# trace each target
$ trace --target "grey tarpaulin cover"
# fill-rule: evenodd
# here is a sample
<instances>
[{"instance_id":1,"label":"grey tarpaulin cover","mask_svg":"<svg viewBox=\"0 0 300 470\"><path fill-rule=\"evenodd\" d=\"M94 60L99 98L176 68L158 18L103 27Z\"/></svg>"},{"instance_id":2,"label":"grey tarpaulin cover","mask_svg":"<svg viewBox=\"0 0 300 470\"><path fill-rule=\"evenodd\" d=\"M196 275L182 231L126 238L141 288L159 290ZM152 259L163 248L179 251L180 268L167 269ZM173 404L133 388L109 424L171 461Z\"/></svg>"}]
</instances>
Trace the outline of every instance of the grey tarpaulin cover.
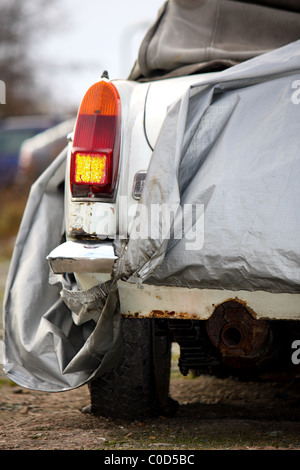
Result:
<instances>
[{"instance_id":1,"label":"grey tarpaulin cover","mask_svg":"<svg viewBox=\"0 0 300 470\"><path fill-rule=\"evenodd\" d=\"M71 283L59 276L49 275L49 268L46 258L50 251L62 242L63 230L64 197L63 188L66 154L66 149L57 158L44 174L33 185L17 238L8 276L4 301L4 370L13 381L25 387L39 390L52 391L67 390L81 385L94 376L97 371L104 372L118 361L122 352L122 337L120 333L120 320L118 306L118 293L113 284L109 282L80 296L80 305L77 300L78 291L73 292ZM74 309L74 314L79 314L81 309L88 308L90 313L101 312L101 317L96 324L93 319L81 325L76 324L68 307L69 301Z\"/></svg>"},{"instance_id":2,"label":"grey tarpaulin cover","mask_svg":"<svg viewBox=\"0 0 300 470\"><path fill-rule=\"evenodd\" d=\"M170 205L201 204L204 209L204 241L198 250L186 250L187 232L182 239L148 240L130 236L127 250L122 257L120 276L130 282L150 282L180 286L260 290L295 293L300 291L300 220L299 216L300 186L299 116L300 110L298 87L300 78L300 41L288 45L207 77L205 84L193 85L182 98L169 109L153 152L141 202L150 208L152 204L162 203ZM22 223L10 269L4 302L5 337L4 346L4 368L10 378L21 385L47 391L64 390L81 385L117 360L121 351L121 338L119 334L118 297L115 281L91 291L92 303L98 298L99 320L77 325L72 321L72 314L60 297L61 285L48 284L49 273L46 258L51 249L60 243L63 222L63 199L59 183L63 180L65 154L61 154L49 169L34 186ZM61 292L70 294L70 305L76 305L76 296L67 285ZM142 222L138 216L133 231ZM88 293L82 293L82 300L86 299Z\"/></svg>"},{"instance_id":3,"label":"grey tarpaulin cover","mask_svg":"<svg viewBox=\"0 0 300 470\"><path fill-rule=\"evenodd\" d=\"M236 290L263 290L276 293L285 292L300 293L300 219L299 215L300 191L300 135L299 131L300 93L300 41L273 51L211 76L204 85L192 85L182 99L173 105L167 114L154 150L140 203L148 207L147 211L141 211L132 230L136 232L142 227L150 225L151 205L160 204L172 208L178 206L175 224L184 228L184 209L185 205L204 205L204 213L199 212L198 217L204 220L204 244L200 249L186 249L192 238L190 232L198 226L187 227L186 236L167 240L145 240L136 236L130 238L124 262L124 269L131 282L146 282L156 284Z\"/></svg>"}]
</instances>

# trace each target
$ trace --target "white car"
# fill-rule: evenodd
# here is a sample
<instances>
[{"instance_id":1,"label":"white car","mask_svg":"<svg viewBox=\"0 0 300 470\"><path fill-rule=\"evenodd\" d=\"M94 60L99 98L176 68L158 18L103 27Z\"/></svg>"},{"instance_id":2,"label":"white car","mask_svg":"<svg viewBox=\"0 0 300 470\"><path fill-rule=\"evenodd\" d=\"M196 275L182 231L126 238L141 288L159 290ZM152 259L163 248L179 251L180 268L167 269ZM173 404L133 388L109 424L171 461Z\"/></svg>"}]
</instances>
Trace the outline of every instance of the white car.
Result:
<instances>
[{"instance_id":1,"label":"white car","mask_svg":"<svg viewBox=\"0 0 300 470\"><path fill-rule=\"evenodd\" d=\"M163 4L156 21L142 41L137 61L128 80L109 80L107 73L87 91L79 108L74 130L67 146L33 185L16 242L4 298L4 369L7 375L21 386L51 392L68 390L89 383L91 395L91 411L96 415L133 419L160 414L173 415L177 405L169 395L171 345L176 342L180 348L179 368L182 373L232 375L253 378L278 374L291 377L299 376L300 348L300 220L299 216L300 186L299 119L300 87L299 6L296 1L265 1L169 0Z\"/></svg>"},{"instance_id":2,"label":"white car","mask_svg":"<svg viewBox=\"0 0 300 470\"><path fill-rule=\"evenodd\" d=\"M169 395L171 345L176 342L180 348L179 368L182 373L232 375L249 378L299 375L300 349L300 220L299 216L300 186L299 119L300 87L299 6L296 1L251 2L169 0L163 4L157 19L144 38L137 61L128 80L110 80L106 74L87 91L80 106L73 134L69 138L68 146L33 185L15 246L4 298L4 370L12 380L25 387L52 392L68 390L89 383L91 395L91 411L96 415L134 419L159 414L172 415L178 406Z\"/></svg>"},{"instance_id":3,"label":"white car","mask_svg":"<svg viewBox=\"0 0 300 470\"><path fill-rule=\"evenodd\" d=\"M70 138L66 168L65 203L65 241L54 249L47 257L53 273L74 274L77 286L77 309L72 309L74 322L79 326L92 319L97 322L99 312L84 307L86 300L85 293L110 281L113 273L118 290L125 346L125 354L119 366L90 381L92 412L105 416L130 417L159 413L172 414L177 406L168 396L170 368L170 346L172 342L178 343L181 351L179 366L182 373L207 371L222 375L234 374L252 377L272 371L298 369L291 359L293 343L297 348L297 322L300 318L300 294L286 286L286 276L277 270L274 280L281 286L277 291L266 265L283 251L273 245L271 252L265 242L260 214L269 210L268 193L272 198L268 165L268 148L278 163L283 155L270 148L271 136L266 137L268 145L264 146L263 122L269 129L276 112L277 99L286 105L283 112L297 112L291 100L295 90L292 86L293 81L273 80L271 71L268 79L257 73L264 59L259 58L249 76L250 83L237 84L236 70L188 76L142 83L123 80L113 81L104 78L89 89L80 106L74 133ZM159 237L168 220L158 221L163 212L141 214L142 209L157 205L156 191L170 204L176 187L170 155L178 146L178 134L187 135L190 129L181 127L168 134L169 123L179 122L186 102L191 103L186 118L196 118L200 104L192 108L195 95L205 101L205 94L213 89L215 93L194 127L195 136L190 135L191 163L209 133L216 132L212 140L215 145L210 154L215 166L211 170L206 160L202 184L209 181L207 188L198 187L203 196L224 186L225 175L231 173L225 188L214 207L209 197L192 224L194 240L185 232L185 240L197 242L188 255L169 235L170 224L164 238ZM236 140L228 147L226 140L231 124L236 131ZM238 172L253 149L253 156L238 180ZM290 135L282 145L286 148L286 165L289 161ZM251 118L243 122L248 103L252 103ZM276 142L284 137L287 129L283 127L276 134ZM199 256L210 242L210 252L206 251L201 265ZM153 223L143 232L143 225L150 217ZM258 156L263 150L267 158L259 163ZM126 267L132 262L132 272L123 268L124 255ZM227 90L228 104L220 102ZM251 197L253 181L261 188L261 195L255 186ZM198 169L191 164L191 172L197 176ZM275 163L272 182L278 177ZM231 151L233 160L240 151L241 157L232 164ZM193 190L186 184L184 195ZM258 206L256 201L264 201L265 205ZM242 212L246 207L248 211L243 219ZM237 251L226 251L230 245ZM251 97L253 83L257 87ZM254 106L253 95L258 97ZM201 139L194 138L198 131ZM238 114L244 103L245 109Z\"/></svg>"}]
</instances>

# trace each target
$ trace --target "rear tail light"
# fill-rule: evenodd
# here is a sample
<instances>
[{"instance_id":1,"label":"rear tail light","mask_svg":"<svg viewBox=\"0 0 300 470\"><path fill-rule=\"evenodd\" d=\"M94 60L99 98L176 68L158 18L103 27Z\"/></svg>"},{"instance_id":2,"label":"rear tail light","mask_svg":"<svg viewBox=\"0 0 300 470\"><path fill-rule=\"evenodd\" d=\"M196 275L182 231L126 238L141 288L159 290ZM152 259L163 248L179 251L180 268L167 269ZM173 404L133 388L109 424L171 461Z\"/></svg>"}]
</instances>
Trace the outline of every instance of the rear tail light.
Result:
<instances>
[{"instance_id":1,"label":"rear tail light","mask_svg":"<svg viewBox=\"0 0 300 470\"><path fill-rule=\"evenodd\" d=\"M72 197L93 197L91 198L113 197L117 182L120 147L121 122L121 107L119 94L115 86L110 82L106 80L102 80L93 85L86 93L80 106L75 127L72 152L71 156L70 179Z\"/></svg>"}]
</instances>

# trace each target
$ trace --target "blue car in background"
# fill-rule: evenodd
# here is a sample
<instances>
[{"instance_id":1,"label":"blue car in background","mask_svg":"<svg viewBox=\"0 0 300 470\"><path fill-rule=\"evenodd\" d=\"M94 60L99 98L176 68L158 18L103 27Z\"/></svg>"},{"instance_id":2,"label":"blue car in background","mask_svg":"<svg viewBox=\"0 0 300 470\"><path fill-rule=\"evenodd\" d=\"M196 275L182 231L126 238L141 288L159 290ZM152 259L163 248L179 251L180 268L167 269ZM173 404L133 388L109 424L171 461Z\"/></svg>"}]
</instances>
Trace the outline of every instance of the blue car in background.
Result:
<instances>
[{"instance_id":1,"label":"blue car in background","mask_svg":"<svg viewBox=\"0 0 300 470\"><path fill-rule=\"evenodd\" d=\"M13 183L18 169L19 153L22 143L27 139L51 127L60 122L63 118L44 116L37 116L31 117L23 116L21 117L11 117L0 120L0 190Z\"/></svg>"}]
</instances>

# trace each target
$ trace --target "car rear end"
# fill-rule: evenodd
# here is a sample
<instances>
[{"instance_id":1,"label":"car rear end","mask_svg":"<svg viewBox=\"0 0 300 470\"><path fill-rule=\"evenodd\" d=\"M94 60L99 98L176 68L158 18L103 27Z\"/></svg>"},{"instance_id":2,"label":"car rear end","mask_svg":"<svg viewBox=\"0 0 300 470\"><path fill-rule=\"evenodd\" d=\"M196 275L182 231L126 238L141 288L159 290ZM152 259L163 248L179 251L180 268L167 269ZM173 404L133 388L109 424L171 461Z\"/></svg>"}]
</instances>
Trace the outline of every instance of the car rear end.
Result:
<instances>
[{"instance_id":1,"label":"car rear end","mask_svg":"<svg viewBox=\"0 0 300 470\"><path fill-rule=\"evenodd\" d=\"M47 258L54 273L74 273L79 289L86 291L109 280L118 260L115 245L116 239L126 246L136 212L154 147L168 109L194 83L198 84L207 79L207 75L196 75L147 83L102 80L90 88L80 106L74 132L69 141L65 191L65 219L66 241L51 252ZM245 376L251 376L268 370L269 364L290 369L291 346L297 336L298 328L300 298L298 294L269 292L264 290L237 290L194 288L165 285L138 284L119 279L118 284L121 317L134 321L149 319L159 323L159 334L180 345L181 353L178 365L184 376L191 370L197 373L209 370L219 374L234 373Z\"/></svg>"}]
</instances>

